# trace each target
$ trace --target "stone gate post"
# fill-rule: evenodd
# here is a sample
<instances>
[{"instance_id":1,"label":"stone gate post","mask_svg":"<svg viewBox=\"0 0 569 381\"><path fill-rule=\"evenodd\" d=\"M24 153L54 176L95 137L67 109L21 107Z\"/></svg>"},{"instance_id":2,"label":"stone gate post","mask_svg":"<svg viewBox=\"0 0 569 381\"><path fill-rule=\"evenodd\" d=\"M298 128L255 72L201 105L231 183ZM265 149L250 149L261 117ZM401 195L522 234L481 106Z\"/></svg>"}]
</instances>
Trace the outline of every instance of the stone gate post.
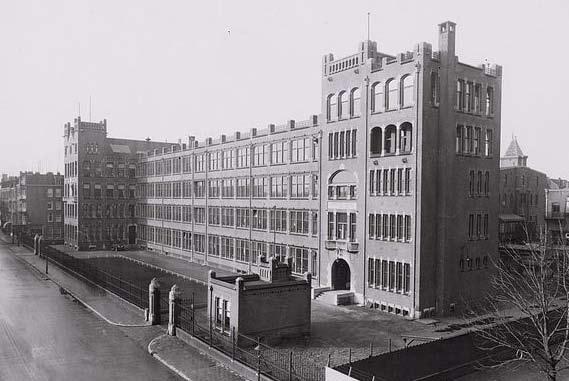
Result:
<instances>
[{"instance_id":1,"label":"stone gate post","mask_svg":"<svg viewBox=\"0 0 569 381\"><path fill-rule=\"evenodd\" d=\"M176 324L178 323L180 314L180 308L179 304L180 300L180 294L179 287L174 284L171 289L169 293L169 317L168 330L168 334L172 336L176 336Z\"/></svg>"},{"instance_id":2,"label":"stone gate post","mask_svg":"<svg viewBox=\"0 0 569 381\"><path fill-rule=\"evenodd\" d=\"M151 325L159 325L161 321L160 320L160 288L159 290L160 285L157 279L153 278L149 285L149 320Z\"/></svg>"}]
</instances>

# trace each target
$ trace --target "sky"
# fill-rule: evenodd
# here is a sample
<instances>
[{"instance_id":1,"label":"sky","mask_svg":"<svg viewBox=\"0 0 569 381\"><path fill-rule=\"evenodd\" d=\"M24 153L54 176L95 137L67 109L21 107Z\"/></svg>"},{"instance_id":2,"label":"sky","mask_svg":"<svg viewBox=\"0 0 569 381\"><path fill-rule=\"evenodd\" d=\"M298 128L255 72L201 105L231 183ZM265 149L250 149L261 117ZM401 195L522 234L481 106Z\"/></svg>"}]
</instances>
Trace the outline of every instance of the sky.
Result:
<instances>
[{"instance_id":1,"label":"sky","mask_svg":"<svg viewBox=\"0 0 569 381\"><path fill-rule=\"evenodd\" d=\"M417 42L430 42L437 51L437 24L448 19L457 23L457 54L461 62L476 65L486 61L503 65L502 120L502 153L515 134L524 153L529 156L528 165L553 177L569 178L567 143L569 139L568 75L565 69L569 56L566 39L569 35L569 1L404 1L229 1L187 1L27 0L11 1L1 0L0 5L0 172L14 174L22 170L63 171L63 125L80 114L83 120L107 120L110 137L176 142L193 135L200 139L283 123L290 119L303 120L320 112L322 55L333 53L337 58L355 53L359 42L367 37L367 12L371 18L370 38L378 42L379 51L394 55L411 49Z\"/></svg>"}]
</instances>

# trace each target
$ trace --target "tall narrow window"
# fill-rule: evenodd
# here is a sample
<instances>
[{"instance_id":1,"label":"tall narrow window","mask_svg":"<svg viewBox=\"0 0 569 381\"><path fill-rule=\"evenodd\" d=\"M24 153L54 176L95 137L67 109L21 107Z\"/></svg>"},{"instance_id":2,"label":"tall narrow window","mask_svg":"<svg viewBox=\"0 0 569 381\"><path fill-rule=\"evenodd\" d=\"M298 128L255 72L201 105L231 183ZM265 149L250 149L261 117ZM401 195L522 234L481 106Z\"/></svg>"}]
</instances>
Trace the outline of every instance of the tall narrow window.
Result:
<instances>
[{"instance_id":1,"label":"tall narrow window","mask_svg":"<svg viewBox=\"0 0 569 381\"><path fill-rule=\"evenodd\" d=\"M401 106L404 107L412 106L414 102L413 103L414 95L414 79L413 75L406 75L401 81Z\"/></svg>"},{"instance_id":2,"label":"tall narrow window","mask_svg":"<svg viewBox=\"0 0 569 381\"><path fill-rule=\"evenodd\" d=\"M360 103L361 93L359 88L355 88L351 90L350 101L350 113L351 117L356 117L360 115L361 111L360 107L361 107Z\"/></svg>"},{"instance_id":3,"label":"tall narrow window","mask_svg":"<svg viewBox=\"0 0 569 381\"><path fill-rule=\"evenodd\" d=\"M337 99L335 94L332 94L328 96L327 101L327 119L328 121L332 121L336 119L338 114Z\"/></svg>"},{"instance_id":4,"label":"tall narrow window","mask_svg":"<svg viewBox=\"0 0 569 381\"><path fill-rule=\"evenodd\" d=\"M460 80L457 80L456 103L456 109L462 111L464 108L464 88L465 84L464 81L459 79Z\"/></svg>"},{"instance_id":5,"label":"tall narrow window","mask_svg":"<svg viewBox=\"0 0 569 381\"><path fill-rule=\"evenodd\" d=\"M384 102L384 95L383 84L379 82L376 82L372 87L372 112L376 113L382 111L382 106Z\"/></svg>"},{"instance_id":6,"label":"tall narrow window","mask_svg":"<svg viewBox=\"0 0 569 381\"><path fill-rule=\"evenodd\" d=\"M462 125L458 125L456 129L456 153L462 153L463 151L463 127Z\"/></svg>"},{"instance_id":7,"label":"tall narrow window","mask_svg":"<svg viewBox=\"0 0 569 381\"><path fill-rule=\"evenodd\" d=\"M412 126L410 123L406 122L401 125L400 134L399 145L400 143L400 153L410 153L412 149Z\"/></svg>"},{"instance_id":8,"label":"tall narrow window","mask_svg":"<svg viewBox=\"0 0 569 381\"><path fill-rule=\"evenodd\" d=\"M381 154L382 152L382 132L380 128L381 127L375 127L371 129L370 146L370 153L373 154Z\"/></svg>"},{"instance_id":9,"label":"tall narrow window","mask_svg":"<svg viewBox=\"0 0 569 381\"><path fill-rule=\"evenodd\" d=\"M440 102L440 85L438 72L431 72L431 101L434 106L438 106Z\"/></svg>"},{"instance_id":10,"label":"tall narrow window","mask_svg":"<svg viewBox=\"0 0 569 381\"><path fill-rule=\"evenodd\" d=\"M386 104L385 106L386 110L393 110L397 108L398 104L398 92L397 83L398 82L393 79L391 79L387 81L386 86L386 90L387 94L386 99Z\"/></svg>"},{"instance_id":11,"label":"tall narrow window","mask_svg":"<svg viewBox=\"0 0 569 381\"><path fill-rule=\"evenodd\" d=\"M384 150L386 154L392 154L396 153L396 128L394 125L390 125L385 128L385 134L384 138L385 140L384 146Z\"/></svg>"},{"instance_id":12,"label":"tall narrow window","mask_svg":"<svg viewBox=\"0 0 569 381\"><path fill-rule=\"evenodd\" d=\"M350 223L349 232L349 238L350 242L355 242L357 237L356 234L356 214L354 213L350 213L349 218L349 225Z\"/></svg>"},{"instance_id":13,"label":"tall narrow window","mask_svg":"<svg viewBox=\"0 0 569 381\"><path fill-rule=\"evenodd\" d=\"M491 87L487 87L486 98L486 115L491 117L494 113L494 89Z\"/></svg>"},{"instance_id":14,"label":"tall narrow window","mask_svg":"<svg viewBox=\"0 0 569 381\"><path fill-rule=\"evenodd\" d=\"M338 97L339 109L338 114L339 118L344 119L349 117L349 102L348 95L346 91L341 91L343 92L340 92Z\"/></svg>"},{"instance_id":15,"label":"tall narrow window","mask_svg":"<svg viewBox=\"0 0 569 381\"><path fill-rule=\"evenodd\" d=\"M485 155L487 156L491 156L493 153L493 131L490 129L486 129L485 138Z\"/></svg>"},{"instance_id":16,"label":"tall narrow window","mask_svg":"<svg viewBox=\"0 0 569 381\"><path fill-rule=\"evenodd\" d=\"M351 142L352 148L352 156L356 156L357 140L356 142L357 136L357 131L358 130L354 129L350 132L352 132Z\"/></svg>"},{"instance_id":17,"label":"tall narrow window","mask_svg":"<svg viewBox=\"0 0 569 381\"><path fill-rule=\"evenodd\" d=\"M475 127L474 132L474 149L473 151L474 155L480 155L481 139L481 128L479 127Z\"/></svg>"}]
</instances>

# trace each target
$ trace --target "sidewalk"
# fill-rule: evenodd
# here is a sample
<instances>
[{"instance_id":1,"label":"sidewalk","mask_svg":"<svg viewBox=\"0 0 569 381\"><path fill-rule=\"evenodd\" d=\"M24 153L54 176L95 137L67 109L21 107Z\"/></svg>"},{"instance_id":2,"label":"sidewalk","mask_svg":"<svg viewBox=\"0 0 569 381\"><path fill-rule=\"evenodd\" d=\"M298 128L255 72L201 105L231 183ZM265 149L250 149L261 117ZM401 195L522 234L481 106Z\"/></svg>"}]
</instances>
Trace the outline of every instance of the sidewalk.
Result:
<instances>
[{"instance_id":1,"label":"sidewalk","mask_svg":"<svg viewBox=\"0 0 569 381\"><path fill-rule=\"evenodd\" d=\"M44 279L52 281L61 287L63 294L68 294L110 324L118 326L123 333L136 342L181 378L187 380L231 380L240 381L244 379L229 370L176 337L167 336L165 326L150 326L144 320L143 311L109 292L85 280L81 280L72 276L53 263L49 263L47 277L45 273L45 260L33 254L33 250L11 244L9 238L0 233L0 240L9 247L12 254L29 265L32 271L40 274Z\"/></svg>"}]
</instances>

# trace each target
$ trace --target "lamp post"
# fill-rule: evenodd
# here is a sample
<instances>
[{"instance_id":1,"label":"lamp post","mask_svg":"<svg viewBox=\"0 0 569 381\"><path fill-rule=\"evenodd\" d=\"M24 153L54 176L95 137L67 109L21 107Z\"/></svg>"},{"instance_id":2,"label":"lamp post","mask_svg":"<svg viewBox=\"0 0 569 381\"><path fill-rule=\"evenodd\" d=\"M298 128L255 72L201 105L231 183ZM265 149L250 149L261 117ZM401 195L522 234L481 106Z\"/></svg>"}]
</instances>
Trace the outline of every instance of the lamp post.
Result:
<instances>
[{"instance_id":1,"label":"lamp post","mask_svg":"<svg viewBox=\"0 0 569 381\"><path fill-rule=\"evenodd\" d=\"M276 213L276 205L275 205L272 207L273 211L273 256L276 256L276 222L277 218Z\"/></svg>"}]
</instances>

